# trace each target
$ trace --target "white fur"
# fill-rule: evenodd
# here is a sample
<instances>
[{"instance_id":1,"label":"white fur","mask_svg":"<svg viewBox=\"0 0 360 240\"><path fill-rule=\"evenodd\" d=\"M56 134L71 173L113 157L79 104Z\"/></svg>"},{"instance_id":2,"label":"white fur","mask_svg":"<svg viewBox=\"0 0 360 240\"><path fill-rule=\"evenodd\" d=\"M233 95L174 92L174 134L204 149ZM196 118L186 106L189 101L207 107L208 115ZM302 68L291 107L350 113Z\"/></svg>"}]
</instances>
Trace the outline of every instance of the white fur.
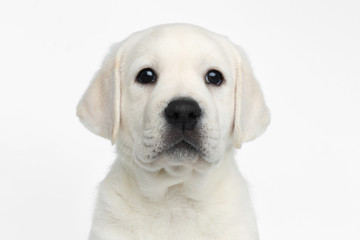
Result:
<instances>
[{"instance_id":1,"label":"white fur","mask_svg":"<svg viewBox=\"0 0 360 240\"><path fill-rule=\"evenodd\" d=\"M226 240L258 240L255 220L246 185L237 168L233 156L234 148L261 135L268 125L270 117L259 86L244 55L241 50L224 37L196 26L181 24L159 26L135 33L121 43L115 44L78 105L77 112L82 123L92 132L116 142L118 156L109 173L100 185L99 194L90 235L90 240ZM192 97L200 106L204 115L198 124L201 132L201 148L197 156L182 154L176 159L165 152L166 121L162 114L168 103L176 97ZM156 84L143 85L135 81L138 71L148 67L154 69L158 76ZM222 85L216 86L205 83L204 77L209 69L216 69L222 72L225 80Z\"/></svg>"}]
</instances>

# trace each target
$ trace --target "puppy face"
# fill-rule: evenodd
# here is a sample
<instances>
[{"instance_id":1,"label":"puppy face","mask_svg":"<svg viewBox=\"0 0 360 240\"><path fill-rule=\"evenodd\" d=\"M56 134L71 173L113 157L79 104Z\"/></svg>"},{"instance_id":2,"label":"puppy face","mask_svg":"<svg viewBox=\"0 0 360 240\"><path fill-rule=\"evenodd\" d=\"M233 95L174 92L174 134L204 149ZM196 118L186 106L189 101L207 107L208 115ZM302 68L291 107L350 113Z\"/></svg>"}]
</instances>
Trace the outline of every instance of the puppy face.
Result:
<instances>
[{"instance_id":1,"label":"puppy face","mask_svg":"<svg viewBox=\"0 0 360 240\"><path fill-rule=\"evenodd\" d=\"M268 112L263 100L261 92L249 68L240 56L235 46L223 37L200 28L188 25L165 25L136 33L120 44L115 45L78 106L78 114L83 123L95 133L127 145L132 151L131 158L139 167L151 172L163 170L172 175L182 175L194 171L205 171L218 163L226 151L233 146L254 138L263 132L269 120ZM243 102L244 97L250 98ZM246 85L246 92L242 89Z\"/></svg>"},{"instance_id":2,"label":"puppy face","mask_svg":"<svg viewBox=\"0 0 360 240\"><path fill-rule=\"evenodd\" d=\"M225 149L231 145L230 135L233 122L234 110L234 78L235 72L234 59L219 42L208 34L191 28L169 29L155 29L140 37L139 41L129 46L128 53L124 59L123 72L124 86L122 90L121 107L121 127L120 132L126 132L133 142L135 162L141 167L151 171L163 169L172 174L178 174L193 170L202 170L219 161Z\"/></svg>"}]
</instances>

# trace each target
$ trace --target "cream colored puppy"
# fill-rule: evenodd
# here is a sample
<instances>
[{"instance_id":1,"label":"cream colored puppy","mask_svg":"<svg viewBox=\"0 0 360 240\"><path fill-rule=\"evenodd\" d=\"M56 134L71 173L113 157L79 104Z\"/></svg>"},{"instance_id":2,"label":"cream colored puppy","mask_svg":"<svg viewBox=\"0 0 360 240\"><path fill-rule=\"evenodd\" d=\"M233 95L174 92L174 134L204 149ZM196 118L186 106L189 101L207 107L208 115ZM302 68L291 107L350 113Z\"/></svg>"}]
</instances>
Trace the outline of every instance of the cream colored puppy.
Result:
<instances>
[{"instance_id":1,"label":"cream colored puppy","mask_svg":"<svg viewBox=\"0 0 360 240\"><path fill-rule=\"evenodd\" d=\"M82 123L91 131L116 143L118 156L109 173L100 185L99 194L90 235L90 240L253 240L258 239L255 219L246 184L239 172L233 157L234 147L239 148L242 143L256 138L263 133L269 123L269 112L264 102L263 95L244 56L239 49L226 38L196 26L181 24L159 26L135 33L120 43L114 45L78 105L77 113Z\"/></svg>"}]
</instances>

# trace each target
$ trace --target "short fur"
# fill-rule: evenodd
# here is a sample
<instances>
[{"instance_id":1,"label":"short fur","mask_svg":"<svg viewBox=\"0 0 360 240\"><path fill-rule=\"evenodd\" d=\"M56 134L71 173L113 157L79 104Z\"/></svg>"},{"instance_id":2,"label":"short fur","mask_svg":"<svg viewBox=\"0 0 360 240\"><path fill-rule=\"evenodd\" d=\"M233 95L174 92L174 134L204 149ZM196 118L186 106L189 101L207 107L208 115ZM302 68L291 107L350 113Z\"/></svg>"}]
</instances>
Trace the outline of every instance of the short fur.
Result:
<instances>
[{"instance_id":1,"label":"short fur","mask_svg":"<svg viewBox=\"0 0 360 240\"><path fill-rule=\"evenodd\" d=\"M106 178L101 183L90 236L90 240L232 240L258 240L257 228L246 184L239 172L233 157L234 147L239 148L243 142L253 140L264 132L271 119L261 91L243 52L226 38L199 27L183 24L171 24L158 26L133 34L122 42L114 45L78 105L77 114L84 125L91 131L116 143L118 156ZM197 125L201 138L196 155L184 152L173 156L167 152L172 140L166 137L171 130L163 116L164 109L171 100L181 97L190 97L198 103L203 113L201 120ZM156 83L144 85L135 80L139 70L150 67L156 71L158 78ZM211 68L221 71L225 80L219 87L206 83L204 79L206 74Z\"/></svg>"}]
</instances>

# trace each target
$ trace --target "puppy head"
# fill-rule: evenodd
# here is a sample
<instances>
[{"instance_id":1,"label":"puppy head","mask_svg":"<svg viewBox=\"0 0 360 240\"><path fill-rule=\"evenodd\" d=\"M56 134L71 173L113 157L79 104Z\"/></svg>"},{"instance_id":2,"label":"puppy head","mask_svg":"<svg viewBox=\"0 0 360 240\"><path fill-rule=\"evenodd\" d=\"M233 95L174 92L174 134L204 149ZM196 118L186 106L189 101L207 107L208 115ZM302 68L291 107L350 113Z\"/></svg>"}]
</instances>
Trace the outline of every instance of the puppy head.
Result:
<instances>
[{"instance_id":1,"label":"puppy head","mask_svg":"<svg viewBox=\"0 0 360 240\"><path fill-rule=\"evenodd\" d=\"M172 175L181 175L194 171L204 171L219 162L226 151L233 146L240 147L241 143L254 139L264 131L269 122L269 113L264 101L261 91L243 54L240 50L225 38L201 28L189 25L178 24L158 26L132 35L121 43L114 45L80 102L77 109L78 115L83 124L96 134L128 146L131 150L131 159L140 167L149 171L164 170Z\"/></svg>"}]
</instances>

